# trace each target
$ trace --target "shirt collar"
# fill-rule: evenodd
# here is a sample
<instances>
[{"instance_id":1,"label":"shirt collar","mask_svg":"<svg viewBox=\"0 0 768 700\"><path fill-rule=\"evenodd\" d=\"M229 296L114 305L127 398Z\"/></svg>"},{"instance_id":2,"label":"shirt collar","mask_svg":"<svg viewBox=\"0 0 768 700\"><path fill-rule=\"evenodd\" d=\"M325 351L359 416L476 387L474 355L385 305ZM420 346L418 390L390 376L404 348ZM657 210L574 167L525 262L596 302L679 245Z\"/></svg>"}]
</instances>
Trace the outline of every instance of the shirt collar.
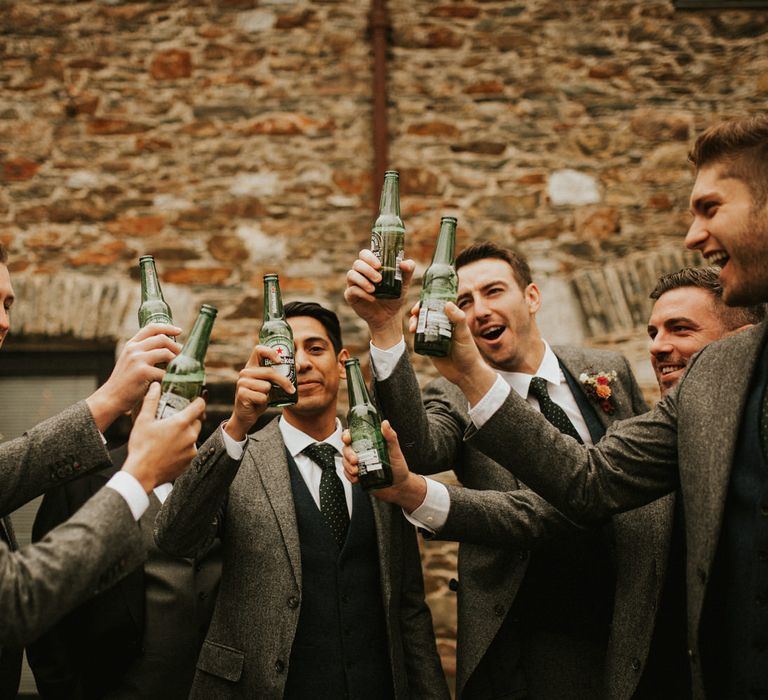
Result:
<instances>
[{"instance_id":1,"label":"shirt collar","mask_svg":"<svg viewBox=\"0 0 768 700\"><path fill-rule=\"evenodd\" d=\"M535 376L542 377L549 383L558 386L564 381L564 376L561 370L557 358L551 348L546 341L542 339L545 347L545 351L541 363L536 371L535 375L519 372L513 372L497 371L514 391L524 399L528 397L531 379Z\"/></svg>"},{"instance_id":2,"label":"shirt collar","mask_svg":"<svg viewBox=\"0 0 768 700\"><path fill-rule=\"evenodd\" d=\"M278 425L282 435L284 443L290 454L294 458L306 448L318 441L290 424L281 416ZM341 454L343 443L341 438L342 432L342 425L337 417L334 432L321 441L331 445Z\"/></svg>"}]
</instances>

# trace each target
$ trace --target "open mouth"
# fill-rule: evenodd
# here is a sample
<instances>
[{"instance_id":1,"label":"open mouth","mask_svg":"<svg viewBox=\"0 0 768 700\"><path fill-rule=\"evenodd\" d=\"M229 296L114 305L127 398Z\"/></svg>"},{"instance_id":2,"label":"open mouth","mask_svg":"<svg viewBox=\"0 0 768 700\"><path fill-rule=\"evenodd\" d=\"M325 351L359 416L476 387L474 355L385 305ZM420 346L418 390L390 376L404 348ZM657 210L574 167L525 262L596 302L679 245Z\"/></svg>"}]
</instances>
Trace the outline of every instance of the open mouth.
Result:
<instances>
[{"instance_id":1,"label":"open mouth","mask_svg":"<svg viewBox=\"0 0 768 700\"><path fill-rule=\"evenodd\" d=\"M722 268L727 264L730 258L724 251L718 251L706 256L708 264L718 266Z\"/></svg>"},{"instance_id":2,"label":"open mouth","mask_svg":"<svg viewBox=\"0 0 768 700\"><path fill-rule=\"evenodd\" d=\"M492 341L498 339L505 330L505 326L489 326L488 328L480 332L479 334L483 339Z\"/></svg>"},{"instance_id":3,"label":"open mouth","mask_svg":"<svg viewBox=\"0 0 768 700\"><path fill-rule=\"evenodd\" d=\"M662 376L678 371L685 369L685 365L671 365L662 367L660 371Z\"/></svg>"}]
</instances>

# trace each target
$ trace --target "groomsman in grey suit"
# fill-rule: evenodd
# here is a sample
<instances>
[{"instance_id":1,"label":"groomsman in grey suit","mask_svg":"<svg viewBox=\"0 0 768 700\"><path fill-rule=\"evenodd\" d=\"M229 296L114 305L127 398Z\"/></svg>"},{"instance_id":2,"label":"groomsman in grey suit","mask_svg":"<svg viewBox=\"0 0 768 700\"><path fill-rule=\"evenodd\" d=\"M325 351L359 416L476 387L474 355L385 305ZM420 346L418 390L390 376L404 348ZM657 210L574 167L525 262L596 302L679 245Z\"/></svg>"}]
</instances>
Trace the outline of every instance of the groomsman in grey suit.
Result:
<instances>
[{"instance_id":1,"label":"groomsman in grey suit","mask_svg":"<svg viewBox=\"0 0 768 700\"><path fill-rule=\"evenodd\" d=\"M667 552L662 534L671 515L670 502L660 502L587 530L579 529L502 467L463 442L463 434L475 418L458 388L443 379L428 384L422 394L406 354L401 329L401 301L382 302L371 296L379 262L365 250L348 274L346 298L371 329L371 350L377 400L397 432L411 468L424 475L452 468L465 488L447 487L430 479L419 482L427 487L410 518L439 538L459 541L457 692L461 698L568 698L631 697L638 683L649 647ZM615 353L564 346L551 348L541 336L535 319L542 298L523 257L491 243L478 243L458 255L459 305L471 318L472 346L480 349L486 366L502 372L505 384L582 443L597 442L611 423L647 410L626 359ZM402 264L406 285L412 273L413 262Z\"/></svg>"},{"instance_id":2,"label":"groomsman in grey suit","mask_svg":"<svg viewBox=\"0 0 768 700\"><path fill-rule=\"evenodd\" d=\"M294 335L298 402L283 409L281 417L251 435L246 434L266 410L271 383L294 393L289 379L278 368L260 366L264 359L280 364L275 350L257 345L238 381L232 417L201 448L191 470L176 483L157 520L157 543L172 555L194 556L219 534L223 547L222 580L209 631L199 657L191 697L207 700L211 698L308 699L448 699L448 692L436 650L430 614L425 602L419 554L414 528L405 521L400 510L381 502L341 478L341 426L337 418L337 395L348 353L343 347L337 315L317 304L294 302L284 308Z\"/></svg>"},{"instance_id":3,"label":"groomsman in grey suit","mask_svg":"<svg viewBox=\"0 0 768 700\"><path fill-rule=\"evenodd\" d=\"M694 698L768 697L768 396L768 348L765 323L708 345L690 361L685 375L650 413L618 424L596 446L584 446L556 430L514 393L503 388L503 380L488 366L472 343L464 312L449 305L449 316L456 325L456 341L448 358L434 362L442 374L460 388L472 408L483 403L488 413L468 427L464 440L517 475L570 517L585 521L639 506L679 487L685 520L688 651ZM721 267L720 280L726 305L749 305L768 301L768 117L760 115L714 125L699 137L690 155L697 176L689 202L693 219L685 245L701 251L706 260Z\"/></svg>"},{"instance_id":4,"label":"groomsman in grey suit","mask_svg":"<svg viewBox=\"0 0 768 700\"><path fill-rule=\"evenodd\" d=\"M148 505L147 493L161 483L172 480L187 467L193 455L204 405L202 399L161 425L153 418L160 392L156 381L149 389L132 435L127 460L105 489L86 503L74 516L36 544L13 552L13 540L4 529L0 550L0 697L13 697L17 691L21 646L37 637L71 608L114 583L142 562L146 550L136 522ZM126 344L108 381L89 397L17 438L0 444L0 516L4 516L41 493L68 480L105 464L108 459L101 434L114 420L135 405L147 391L147 385L163 376L154 364L171 360L180 347L167 336L179 334L179 328L157 325L142 330ZM9 329L8 312L14 300L7 265L7 251L0 245L0 343Z\"/></svg>"}]
</instances>

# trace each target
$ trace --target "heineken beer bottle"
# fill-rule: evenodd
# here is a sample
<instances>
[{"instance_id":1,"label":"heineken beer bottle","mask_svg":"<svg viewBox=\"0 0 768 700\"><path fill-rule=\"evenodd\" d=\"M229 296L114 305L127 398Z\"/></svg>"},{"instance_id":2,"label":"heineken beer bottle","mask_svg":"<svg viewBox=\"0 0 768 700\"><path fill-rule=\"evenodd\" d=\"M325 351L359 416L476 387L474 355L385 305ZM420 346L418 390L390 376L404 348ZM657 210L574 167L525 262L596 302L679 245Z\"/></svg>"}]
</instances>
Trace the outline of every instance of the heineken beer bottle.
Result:
<instances>
[{"instance_id":1,"label":"heineken beer bottle","mask_svg":"<svg viewBox=\"0 0 768 700\"><path fill-rule=\"evenodd\" d=\"M358 358L345 361L346 376L349 399L348 426L352 440L351 447L357 454L359 471L358 478L363 490L371 490L391 486L393 479L386 443L381 431L381 421L377 410L369 397L361 371Z\"/></svg>"},{"instance_id":2,"label":"heineken beer bottle","mask_svg":"<svg viewBox=\"0 0 768 700\"><path fill-rule=\"evenodd\" d=\"M298 400L297 381L295 363L295 351L292 331L285 318L277 274L266 274L264 278L264 305L263 322L259 335L260 344L273 348L280 358L280 364L274 364L269 359L264 360L264 366L274 366L291 381L296 390L293 394L289 394L278 385L273 384L268 397L268 405L275 407L285 406L295 404Z\"/></svg>"},{"instance_id":3,"label":"heineken beer bottle","mask_svg":"<svg viewBox=\"0 0 768 700\"><path fill-rule=\"evenodd\" d=\"M204 361L217 311L215 307L205 304L200 307L199 314L180 354L170 362L163 378L161 388L161 395L156 417L160 419L171 416L184 408L201 393L205 379Z\"/></svg>"},{"instance_id":4,"label":"heineken beer bottle","mask_svg":"<svg viewBox=\"0 0 768 700\"><path fill-rule=\"evenodd\" d=\"M449 352L453 328L444 311L445 304L449 301L455 303L457 298L458 279L454 264L455 242L457 218L445 216L441 218L440 229L431 265L425 272L420 299L420 306L414 348L417 354L445 357Z\"/></svg>"},{"instance_id":5,"label":"heineken beer bottle","mask_svg":"<svg viewBox=\"0 0 768 700\"><path fill-rule=\"evenodd\" d=\"M138 313L139 327L142 328L151 323L173 324L171 309L164 299L160 285L154 260L151 255L144 255L139 258L141 289L141 301Z\"/></svg>"},{"instance_id":6,"label":"heineken beer bottle","mask_svg":"<svg viewBox=\"0 0 768 700\"><path fill-rule=\"evenodd\" d=\"M386 171L380 201L380 213L372 228L371 249L383 264L380 270L383 279L375 285L374 297L384 299L395 299L400 297L402 285L402 276L400 264L404 256L404 226L400 216L399 183L399 175L397 171Z\"/></svg>"}]
</instances>

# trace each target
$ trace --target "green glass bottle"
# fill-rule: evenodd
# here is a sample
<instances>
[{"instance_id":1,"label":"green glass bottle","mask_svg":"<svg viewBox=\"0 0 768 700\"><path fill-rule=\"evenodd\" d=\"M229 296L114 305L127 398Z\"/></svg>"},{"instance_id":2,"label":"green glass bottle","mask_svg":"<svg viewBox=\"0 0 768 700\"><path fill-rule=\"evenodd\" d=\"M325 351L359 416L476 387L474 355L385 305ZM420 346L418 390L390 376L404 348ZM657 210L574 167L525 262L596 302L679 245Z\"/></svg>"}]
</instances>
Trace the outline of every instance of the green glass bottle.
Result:
<instances>
[{"instance_id":1,"label":"green glass bottle","mask_svg":"<svg viewBox=\"0 0 768 700\"><path fill-rule=\"evenodd\" d=\"M199 314L181 352L169 363L161 384L161 396L157 411L156 417L160 419L166 418L182 410L201 393L205 380L204 361L217 311L215 307L205 304L200 307Z\"/></svg>"},{"instance_id":2,"label":"green glass bottle","mask_svg":"<svg viewBox=\"0 0 768 700\"><path fill-rule=\"evenodd\" d=\"M139 258L141 290L141 301L138 313L139 328L142 328L151 323L174 324L170 307L165 301L162 292L153 256L145 255Z\"/></svg>"},{"instance_id":3,"label":"green glass bottle","mask_svg":"<svg viewBox=\"0 0 768 700\"><path fill-rule=\"evenodd\" d=\"M274 348L280 357L282 363L275 365L291 382L297 390L297 380L295 364L295 349L292 331L284 316L283 306L277 274L266 274L264 278L264 304L263 323L259 333L259 344ZM298 400L298 390L291 395L277 385L273 384L268 397L268 406L279 407L295 404ZM273 366L272 361L264 359L264 366Z\"/></svg>"},{"instance_id":4,"label":"green glass bottle","mask_svg":"<svg viewBox=\"0 0 768 700\"><path fill-rule=\"evenodd\" d=\"M402 274L400 266L404 256L404 235L405 229L400 214L399 183L399 175L397 171L386 171L380 201L380 213L372 228L371 251L378 257L382 264L380 271L383 279L375 285L374 297L384 299L396 299L400 297L402 288Z\"/></svg>"},{"instance_id":5,"label":"green glass bottle","mask_svg":"<svg viewBox=\"0 0 768 700\"><path fill-rule=\"evenodd\" d=\"M352 441L351 446L358 456L359 482L364 490L372 490L391 486L393 479L387 446L381 431L381 421L378 411L368 395L358 359L350 359L345 362L346 376L349 400L348 425Z\"/></svg>"},{"instance_id":6,"label":"green glass bottle","mask_svg":"<svg viewBox=\"0 0 768 700\"><path fill-rule=\"evenodd\" d=\"M441 220L437 242L430 267L425 272L420 299L420 308L414 344L414 349L417 354L439 357L447 356L450 349L453 327L446 315L444 308L447 301L457 302L458 278L455 268L455 246L457 218L444 215Z\"/></svg>"}]
</instances>

